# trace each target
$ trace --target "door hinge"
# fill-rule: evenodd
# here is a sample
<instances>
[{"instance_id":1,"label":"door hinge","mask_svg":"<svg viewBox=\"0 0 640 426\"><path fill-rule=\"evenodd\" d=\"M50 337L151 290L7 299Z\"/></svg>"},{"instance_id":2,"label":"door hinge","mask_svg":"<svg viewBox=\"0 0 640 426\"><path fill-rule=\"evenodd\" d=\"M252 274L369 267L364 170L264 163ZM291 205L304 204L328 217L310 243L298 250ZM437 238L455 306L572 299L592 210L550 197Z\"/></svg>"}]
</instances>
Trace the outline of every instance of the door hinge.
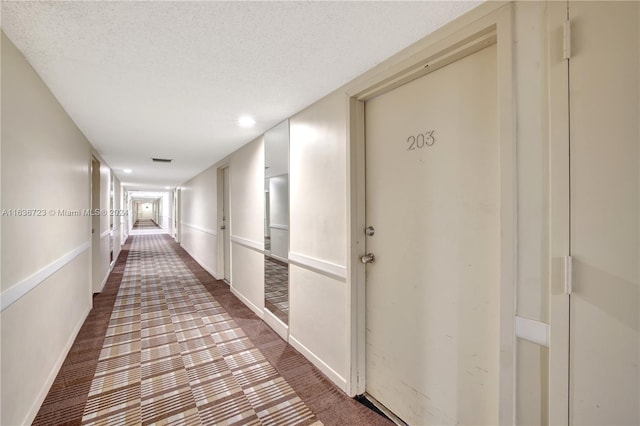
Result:
<instances>
[{"instance_id":1,"label":"door hinge","mask_svg":"<svg viewBox=\"0 0 640 426\"><path fill-rule=\"evenodd\" d=\"M563 59L570 59L571 55L571 21L568 20L563 23Z\"/></svg>"},{"instance_id":2,"label":"door hinge","mask_svg":"<svg viewBox=\"0 0 640 426\"><path fill-rule=\"evenodd\" d=\"M565 274L564 281L564 292L567 296L572 294L573 280L572 256L567 256L564 258L565 262L565 266L564 270Z\"/></svg>"}]
</instances>

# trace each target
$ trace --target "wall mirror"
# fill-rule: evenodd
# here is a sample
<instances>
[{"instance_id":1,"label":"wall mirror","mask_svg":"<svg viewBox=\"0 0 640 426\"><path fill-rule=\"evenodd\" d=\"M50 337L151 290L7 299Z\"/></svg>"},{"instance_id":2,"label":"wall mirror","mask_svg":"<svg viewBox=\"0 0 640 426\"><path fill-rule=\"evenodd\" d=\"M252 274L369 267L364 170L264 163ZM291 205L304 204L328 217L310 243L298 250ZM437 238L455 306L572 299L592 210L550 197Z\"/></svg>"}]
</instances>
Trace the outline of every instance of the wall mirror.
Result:
<instances>
[{"instance_id":1,"label":"wall mirror","mask_svg":"<svg viewBox=\"0 0 640 426\"><path fill-rule=\"evenodd\" d=\"M265 221L264 225L265 235L265 308L286 325L288 324L289 310L289 272L288 263L289 241L289 122L286 120L265 133L264 139L265 149Z\"/></svg>"}]
</instances>

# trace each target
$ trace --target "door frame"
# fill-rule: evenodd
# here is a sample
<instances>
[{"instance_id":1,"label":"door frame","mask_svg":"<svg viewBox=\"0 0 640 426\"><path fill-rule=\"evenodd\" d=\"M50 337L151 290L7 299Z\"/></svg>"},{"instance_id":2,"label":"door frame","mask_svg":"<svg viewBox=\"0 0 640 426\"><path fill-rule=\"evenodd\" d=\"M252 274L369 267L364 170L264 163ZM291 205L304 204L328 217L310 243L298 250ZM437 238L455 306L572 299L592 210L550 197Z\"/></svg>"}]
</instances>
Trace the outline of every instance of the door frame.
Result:
<instances>
[{"instance_id":1,"label":"door frame","mask_svg":"<svg viewBox=\"0 0 640 426\"><path fill-rule=\"evenodd\" d=\"M569 328L570 298L565 289L567 275L565 259L570 255L570 197L569 116L569 62L563 58L562 34L564 24L567 19L568 1L548 2L547 9L547 25L549 37L548 55L549 113L548 129L549 133L549 257L550 261L549 276L549 398L549 424L560 425L569 425Z\"/></svg>"},{"instance_id":2,"label":"door frame","mask_svg":"<svg viewBox=\"0 0 640 426\"><path fill-rule=\"evenodd\" d=\"M497 44L498 102L498 125L500 153L500 303L500 331L499 416L500 424L515 424L515 300L517 235L516 124L513 60L513 4L488 2L480 6L418 42L364 75L346 88L349 117L347 132L349 140L347 152L349 172L348 196L349 216L348 235L350 240L347 264L351 285L349 297L351 317L350 338L351 350L350 395L364 394L366 386L365 337L366 320L365 316L366 304L365 292L366 278L365 266L359 260L365 249L365 139L365 101L407 83L492 44Z\"/></svg>"},{"instance_id":3,"label":"door frame","mask_svg":"<svg viewBox=\"0 0 640 426\"><path fill-rule=\"evenodd\" d=\"M217 238L217 275L218 279L225 281L225 250L224 231L222 227L224 223L223 219L224 213L224 199L225 189L229 195L230 187L230 181L231 177L230 168L230 163L226 162L217 167L217 208L216 206L217 216L216 220L217 226L216 234ZM229 271L228 269L229 280L228 284L231 285L232 280L231 271L231 209L229 204L226 207L228 213L226 219L227 230L229 233L228 250L229 262ZM225 169L229 169L227 181L225 183Z\"/></svg>"}]
</instances>

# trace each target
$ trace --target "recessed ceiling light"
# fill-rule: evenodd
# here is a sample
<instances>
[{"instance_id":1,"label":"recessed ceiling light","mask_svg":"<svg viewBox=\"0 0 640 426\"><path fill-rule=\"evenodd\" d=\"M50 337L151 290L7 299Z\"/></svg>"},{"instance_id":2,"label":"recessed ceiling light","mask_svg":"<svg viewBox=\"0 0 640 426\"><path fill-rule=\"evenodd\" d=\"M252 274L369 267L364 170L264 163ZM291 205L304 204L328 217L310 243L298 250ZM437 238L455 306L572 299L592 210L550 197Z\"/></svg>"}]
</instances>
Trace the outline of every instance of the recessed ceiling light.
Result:
<instances>
[{"instance_id":1,"label":"recessed ceiling light","mask_svg":"<svg viewBox=\"0 0 640 426\"><path fill-rule=\"evenodd\" d=\"M171 189L171 187L167 186L166 185L165 189Z\"/></svg>"},{"instance_id":2,"label":"recessed ceiling light","mask_svg":"<svg viewBox=\"0 0 640 426\"><path fill-rule=\"evenodd\" d=\"M238 124L242 127L248 128L253 127L256 123L255 119L249 116L243 116L238 119Z\"/></svg>"},{"instance_id":3,"label":"recessed ceiling light","mask_svg":"<svg viewBox=\"0 0 640 426\"><path fill-rule=\"evenodd\" d=\"M132 170L130 169L123 169L123 172L128 174L132 173Z\"/></svg>"}]
</instances>

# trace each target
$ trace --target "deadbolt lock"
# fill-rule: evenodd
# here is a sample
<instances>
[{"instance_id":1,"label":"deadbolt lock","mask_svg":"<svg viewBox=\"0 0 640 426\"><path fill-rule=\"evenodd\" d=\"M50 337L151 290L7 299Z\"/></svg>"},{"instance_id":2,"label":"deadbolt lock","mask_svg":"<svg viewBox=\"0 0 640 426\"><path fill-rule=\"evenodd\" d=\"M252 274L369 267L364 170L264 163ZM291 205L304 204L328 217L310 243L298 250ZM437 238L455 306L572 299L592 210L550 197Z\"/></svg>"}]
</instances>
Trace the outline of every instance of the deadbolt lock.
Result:
<instances>
[{"instance_id":1,"label":"deadbolt lock","mask_svg":"<svg viewBox=\"0 0 640 426\"><path fill-rule=\"evenodd\" d=\"M360 259L363 264L374 263L375 261L375 255L372 253L368 253L364 255L360 257Z\"/></svg>"},{"instance_id":2,"label":"deadbolt lock","mask_svg":"<svg viewBox=\"0 0 640 426\"><path fill-rule=\"evenodd\" d=\"M368 236L373 236L375 234L375 230L373 226L369 226L365 228L365 234Z\"/></svg>"}]
</instances>

